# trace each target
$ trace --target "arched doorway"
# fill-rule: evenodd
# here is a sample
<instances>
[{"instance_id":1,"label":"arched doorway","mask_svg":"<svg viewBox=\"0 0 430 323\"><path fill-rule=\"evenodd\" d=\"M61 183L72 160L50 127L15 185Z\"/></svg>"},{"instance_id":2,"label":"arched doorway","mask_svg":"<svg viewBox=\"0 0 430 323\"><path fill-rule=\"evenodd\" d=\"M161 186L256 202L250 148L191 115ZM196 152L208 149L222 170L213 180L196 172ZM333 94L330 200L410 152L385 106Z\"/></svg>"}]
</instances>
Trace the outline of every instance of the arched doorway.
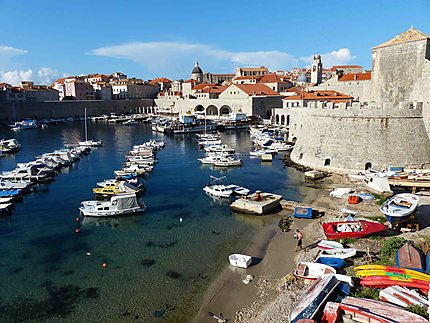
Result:
<instances>
[{"instance_id":1,"label":"arched doorway","mask_svg":"<svg viewBox=\"0 0 430 323\"><path fill-rule=\"evenodd\" d=\"M330 166L331 162L331 161L328 157L326 160L325 158L324 165L325 166Z\"/></svg>"},{"instance_id":2,"label":"arched doorway","mask_svg":"<svg viewBox=\"0 0 430 323\"><path fill-rule=\"evenodd\" d=\"M195 112L204 112L205 109L204 108L202 105L197 105L194 109Z\"/></svg>"},{"instance_id":3,"label":"arched doorway","mask_svg":"<svg viewBox=\"0 0 430 323\"><path fill-rule=\"evenodd\" d=\"M295 143L296 143L297 139L297 137L293 137L292 142Z\"/></svg>"},{"instance_id":4,"label":"arched doorway","mask_svg":"<svg viewBox=\"0 0 430 323\"><path fill-rule=\"evenodd\" d=\"M283 114L281 117L281 125L284 125L285 123L285 117Z\"/></svg>"},{"instance_id":5,"label":"arched doorway","mask_svg":"<svg viewBox=\"0 0 430 323\"><path fill-rule=\"evenodd\" d=\"M367 162L365 165L365 170L368 170L372 168L372 163L371 162Z\"/></svg>"},{"instance_id":6,"label":"arched doorway","mask_svg":"<svg viewBox=\"0 0 430 323\"><path fill-rule=\"evenodd\" d=\"M286 125L289 126L290 122L290 115L287 115L286 121Z\"/></svg>"},{"instance_id":7,"label":"arched doorway","mask_svg":"<svg viewBox=\"0 0 430 323\"><path fill-rule=\"evenodd\" d=\"M220 108L219 113L221 115L229 115L232 111L231 107L228 106L228 105L224 105Z\"/></svg>"},{"instance_id":8,"label":"arched doorway","mask_svg":"<svg viewBox=\"0 0 430 323\"><path fill-rule=\"evenodd\" d=\"M212 116L217 116L218 114L218 110L216 106L212 105L211 105L206 108L206 114Z\"/></svg>"},{"instance_id":9,"label":"arched doorway","mask_svg":"<svg viewBox=\"0 0 430 323\"><path fill-rule=\"evenodd\" d=\"M279 124L279 115L276 115L275 118L275 123L278 124Z\"/></svg>"}]
</instances>

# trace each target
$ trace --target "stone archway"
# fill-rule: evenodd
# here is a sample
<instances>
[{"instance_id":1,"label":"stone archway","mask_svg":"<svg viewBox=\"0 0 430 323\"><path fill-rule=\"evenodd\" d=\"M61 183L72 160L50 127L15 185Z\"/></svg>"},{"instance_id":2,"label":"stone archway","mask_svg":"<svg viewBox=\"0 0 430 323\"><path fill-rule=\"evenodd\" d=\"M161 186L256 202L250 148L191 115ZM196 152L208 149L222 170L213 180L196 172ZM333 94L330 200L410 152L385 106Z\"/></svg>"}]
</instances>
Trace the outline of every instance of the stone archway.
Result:
<instances>
[{"instance_id":1,"label":"stone archway","mask_svg":"<svg viewBox=\"0 0 430 323\"><path fill-rule=\"evenodd\" d=\"M278 124L279 124L280 119L278 114L276 114L275 119L275 123Z\"/></svg>"},{"instance_id":2,"label":"stone archway","mask_svg":"<svg viewBox=\"0 0 430 323\"><path fill-rule=\"evenodd\" d=\"M292 139L292 143L296 143L297 139L297 137L293 137Z\"/></svg>"},{"instance_id":3,"label":"stone archway","mask_svg":"<svg viewBox=\"0 0 430 323\"><path fill-rule=\"evenodd\" d=\"M206 115L215 116L219 115L218 114L218 109L217 107L213 105L209 105L206 109Z\"/></svg>"},{"instance_id":4,"label":"stone archway","mask_svg":"<svg viewBox=\"0 0 430 323\"><path fill-rule=\"evenodd\" d=\"M232 111L231 107L227 105L224 105L220 108L219 113L221 115L229 115Z\"/></svg>"},{"instance_id":5,"label":"stone archway","mask_svg":"<svg viewBox=\"0 0 430 323\"><path fill-rule=\"evenodd\" d=\"M194 108L194 112L204 112L205 110L203 106L202 105L198 105Z\"/></svg>"},{"instance_id":6,"label":"stone archway","mask_svg":"<svg viewBox=\"0 0 430 323\"><path fill-rule=\"evenodd\" d=\"M285 123L285 117L283 114L281 117L281 125L284 125Z\"/></svg>"}]
</instances>

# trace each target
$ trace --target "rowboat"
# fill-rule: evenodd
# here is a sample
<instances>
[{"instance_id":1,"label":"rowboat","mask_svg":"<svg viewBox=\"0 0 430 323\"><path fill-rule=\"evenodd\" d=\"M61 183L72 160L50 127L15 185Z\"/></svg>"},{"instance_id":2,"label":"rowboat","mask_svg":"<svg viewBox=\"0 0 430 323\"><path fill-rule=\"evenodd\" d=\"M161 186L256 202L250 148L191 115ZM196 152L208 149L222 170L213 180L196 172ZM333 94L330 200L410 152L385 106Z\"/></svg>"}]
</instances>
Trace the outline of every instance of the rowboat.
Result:
<instances>
[{"instance_id":1,"label":"rowboat","mask_svg":"<svg viewBox=\"0 0 430 323\"><path fill-rule=\"evenodd\" d=\"M321 278L317 279L314 285L308 290L306 292L303 297L297 304L290 314L290 322L295 323L302 319L310 319L314 318L327 300L329 296L333 293L336 288L341 282L333 275L328 275Z\"/></svg>"},{"instance_id":2,"label":"rowboat","mask_svg":"<svg viewBox=\"0 0 430 323\"><path fill-rule=\"evenodd\" d=\"M336 274L336 270L334 268L324 264L319 263L303 262L299 262L294 273L295 276L299 278L309 279L314 280L319 278L325 275L334 274Z\"/></svg>"},{"instance_id":3,"label":"rowboat","mask_svg":"<svg viewBox=\"0 0 430 323\"><path fill-rule=\"evenodd\" d=\"M372 276L370 277L365 277L360 280L360 285L367 287L374 288L384 288L395 285L404 287L420 289L423 293L428 293L429 289L429 282L421 280L415 279L403 279L395 277L381 276Z\"/></svg>"},{"instance_id":4,"label":"rowboat","mask_svg":"<svg viewBox=\"0 0 430 323\"><path fill-rule=\"evenodd\" d=\"M370 264L372 265L366 265L358 266L354 268L357 274L357 277L359 277L358 274L362 272L363 271L373 271L378 270L386 272L395 273L401 273L406 275L410 275L413 278L421 279L422 280L429 281L430 283L430 275L428 275L424 273L410 269L394 267L390 266L378 265Z\"/></svg>"},{"instance_id":5,"label":"rowboat","mask_svg":"<svg viewBox=\"0 0 430 323\"><path fill-rule=\"evenodd\" d=\"M394 226L407 221L418 206L419 198L418 196L413 194L407 193L402 193L394 196L382 204L380 210L386 217L389 222Z\"/></svg>"},{"instance_id":6,"label":"rowboat","mask_svg":"<svg viewBox=\"0 0 430 323\"><path fill-rule=\"evenodd\" d=\"M325 240L321 240L317 245L318 248L322 250L337 249L342 249L343 247L343 245L342 244L338 242Z\"/></svg>"},{"instance_id":7,"label":"rowboat","mask_svg":"<svg viewBox=\"0 0 430 323\"><path fill-rule=\"evenodd\" d=\"M229 261L231 265L242 268L248 268L252 261L252 257L247 255L239 254L233 254L229 256Z\"/></svg>"},{"instance_id":8,"label":"rowboat","mask_svg":"<svg viewBox=\"0 0 430 323\"><path fill-rule=\"evenodd\" d=\"M342 221L322 223L323 230L327 238L332 240L336 239L349 238L358 238L368 236L385 230L389 227L376 221L360 220L356 221Z\"/></svg>"},{"instance_id":9,"label":"rowboat","mask_svg":"<svg viewBox=\"0 0 430 323\"><path fill-rule=\"evenodd\" d=\"M406 307L414 305L423 306L428 306L428 300L415 291L399 286L391 286L384 289L379 292L379 298L384 301L403 307Z\"/></svg>"},{"instance_id":10,"label":"rowboat","mask_svg":"<svg viewBox=\"0 0 430 323\"><path fill-rule=\"evenodd\" d=\"M397 306L376 300L357 298L347 296L339 303L328 302L324 310L324 314L322 321L329 323L335 323L340 321L344 316L349 317L352 322L375 322L383 323L406 322L427 322L427 320L418 315L402 309Z\"/></svg>"},{"instance_id":11,"label":"rowboat","mask_svg":"<svg viewBox=\"0 0 430 323\"><path fill-rule=\"evenodd\" d=\"M324 250L321 255L323 257L328 257L335 258L346 259L355 256L357 251L355 248L342 248L340 249L334 249Z\"/></svg>"},{"instance_id":12,"label":"rowboat","mask_svg":"<svg viewBox=\"0 0 430 323\"><path fill-rule=\"evenodd\" d=\"M421 251L416 248L408 242L399 249L396 254L396 264L398 267L410 269L418 271L423 272L425 268L424 263L424 257Z\"/></svg>"},{"instance_id":13,"label":"rowboat","mask_svg":"<svg viewBox=\"0 0 430 323\"><path fill-rule=\"evenodd\" d=\"M346 263L344 259L333 257L327 257L321 256L315 261L318 263L324 264L330 266L334 268L341 268L345 267Z\"/></svg>"}]
</instances>

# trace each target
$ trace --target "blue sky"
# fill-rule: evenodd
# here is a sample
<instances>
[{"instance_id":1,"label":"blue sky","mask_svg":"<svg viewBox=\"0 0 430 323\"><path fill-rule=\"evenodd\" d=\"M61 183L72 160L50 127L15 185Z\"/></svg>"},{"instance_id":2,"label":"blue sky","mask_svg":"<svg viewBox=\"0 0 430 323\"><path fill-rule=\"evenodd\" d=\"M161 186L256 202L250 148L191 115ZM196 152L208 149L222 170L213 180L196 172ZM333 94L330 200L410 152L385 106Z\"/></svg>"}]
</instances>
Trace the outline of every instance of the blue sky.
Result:
<instances>
[{"instance_id":1,"label":"blue sky","mask_svg":"<svg viewBox=\"0 0 430 323\"><path fill-rule=\"evenodd\" d=\"M48 83L60 76L121 71L131 76L147 79L162 76L173 78L188 78L197 57L204 72L221 73L233 72L236 66L268 66L271 70L284 69L307 65L311 56L316 53L323 54L323 62L326 67L338 64L358 64L371 69L371 48L405 31L412 26L430 35L430 0L394 1L379 0L367 1L324 1L306 0L293 2L241 0L231 1L148 1L144 0L110 1L95 1L0 0L0 81L15 83L20 79L31 79L37 82Z\"/></svg>"}]
</instances>

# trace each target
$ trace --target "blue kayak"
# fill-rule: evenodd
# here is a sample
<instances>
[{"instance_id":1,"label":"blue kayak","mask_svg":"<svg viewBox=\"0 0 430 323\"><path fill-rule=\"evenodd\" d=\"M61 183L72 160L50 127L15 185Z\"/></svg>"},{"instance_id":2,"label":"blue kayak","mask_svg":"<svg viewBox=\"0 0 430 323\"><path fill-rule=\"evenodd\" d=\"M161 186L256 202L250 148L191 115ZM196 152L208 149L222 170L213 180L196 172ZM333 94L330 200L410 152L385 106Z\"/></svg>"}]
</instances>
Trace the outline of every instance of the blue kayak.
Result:
<instances>
[{"instance_id":1,"label":"blue kayak","mask_svg":"<svg viewBox=\"0 0 430 323\"><path fill-rule=\"evenodd\" d=\"M331 257L321 257L316 260L317 263L321 263L332 267L335 268L341 268L345 266L346 264L345 260L339 258Z\"/></svg>"}]
</instances>

